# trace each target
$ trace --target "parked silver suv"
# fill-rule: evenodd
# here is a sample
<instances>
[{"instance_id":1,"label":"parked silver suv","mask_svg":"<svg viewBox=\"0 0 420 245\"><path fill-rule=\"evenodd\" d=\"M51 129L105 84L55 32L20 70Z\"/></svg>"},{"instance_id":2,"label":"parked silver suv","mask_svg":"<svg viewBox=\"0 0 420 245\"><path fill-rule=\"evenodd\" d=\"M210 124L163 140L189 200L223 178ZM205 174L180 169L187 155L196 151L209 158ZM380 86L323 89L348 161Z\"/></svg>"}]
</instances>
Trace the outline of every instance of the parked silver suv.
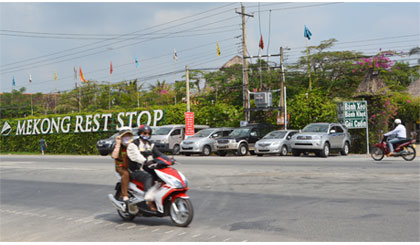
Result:
<instances>
[{"instance_id":1,"label":"parked silver suv","mask_svg":"<svg viewBox=\"0 0 420 245\"><path fill-rule=\"evenodd\" d=\"M342 155L348 155L350 148L351 137L346 127L340 124L336 123L311 123L304 128L300 133L295 134L292 138L292 153L294 156L298 156L302 153L307 152L314 152L318 156L324 157L328 157L331 150L339 150Z\"/></svg>"},{"instance_id":2,"label":"parked silver suv","mask_svg":"<svg viewBox=\"0 0 420 245\"><path fill-rule=\"evenodd\" d=\"M199 131L195 134L187 139L183 140L181 143L181 153L188 156L194 153L201 153L201 155L208 156L216 150L215 145L217 139L230 134L233 130L233 128L209 128L207 129L203 129Z\"/></svg>"}]
</instances>

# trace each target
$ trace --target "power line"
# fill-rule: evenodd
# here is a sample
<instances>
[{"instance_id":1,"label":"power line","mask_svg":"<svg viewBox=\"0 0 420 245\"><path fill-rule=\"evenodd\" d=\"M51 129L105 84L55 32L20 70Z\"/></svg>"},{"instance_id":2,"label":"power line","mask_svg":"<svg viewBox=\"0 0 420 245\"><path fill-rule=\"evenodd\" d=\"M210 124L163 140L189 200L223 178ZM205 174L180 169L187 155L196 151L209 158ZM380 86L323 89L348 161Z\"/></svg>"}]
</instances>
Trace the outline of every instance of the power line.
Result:
<instances>
[{"instance_id":1,"label":"power line","mask_svg":"<svg viewBox=\"0 0 420 245\"><path fill-rule=\"evenodd\" d=\"M140 32L157 28L158 27L163 26L183 20L198 16L204 14L208 13L215 10L220 9L221 9L237 3L230 3L225 5L208 10L192 15L184 17L171 21L161 24L150 27L121 35L122 36L127 35L131 35ZM11 65L38 59L51 56L58 54L67 52L72 51L86 47L91 46L105 42L115 40L117 37L113 38L109 38L109 39L96 42L76 47L75 47L61 51L56 52L46 55L36 57L23 60L24 61L19 61L7 64L0 66L0 67L9 66ZM221 14L232 10L230 9L225 11L214 14L210 16L207 16L206 18ZM187 24L193 22L195 20L180 24L178 26ZM168 29L174 27L167 27L169 28L165 28L162 30ZM131 39L126 39L129 40ZM110 44L111 45L114 43Z\"/></svg>"}]
</instances>

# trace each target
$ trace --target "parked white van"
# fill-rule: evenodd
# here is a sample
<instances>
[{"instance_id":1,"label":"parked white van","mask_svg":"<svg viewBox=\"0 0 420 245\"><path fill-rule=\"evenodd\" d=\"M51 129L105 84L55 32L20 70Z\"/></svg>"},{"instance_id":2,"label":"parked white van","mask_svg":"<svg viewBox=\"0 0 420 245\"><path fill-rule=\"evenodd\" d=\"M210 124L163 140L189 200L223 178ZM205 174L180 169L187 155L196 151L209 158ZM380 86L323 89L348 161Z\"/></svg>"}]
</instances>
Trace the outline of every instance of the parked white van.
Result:
<instances>
[{"instance_id":1,"label":"parked white van","mask_svg":"<svg viewBox=\"0 0 420 245\"><path fill-rule=\"evenodd\" d=\"M180 151L180 146L181 142L185 139L185 125L180 124L178 125L166 125L153 128L153 134L152 132L151 142L155 144L155 148L156 147L162 152L170 152L174 155L178 155ZM210 128L206 125L194 125L194 131L196 132L202 129Z\"/></svg>"}]
</instances>

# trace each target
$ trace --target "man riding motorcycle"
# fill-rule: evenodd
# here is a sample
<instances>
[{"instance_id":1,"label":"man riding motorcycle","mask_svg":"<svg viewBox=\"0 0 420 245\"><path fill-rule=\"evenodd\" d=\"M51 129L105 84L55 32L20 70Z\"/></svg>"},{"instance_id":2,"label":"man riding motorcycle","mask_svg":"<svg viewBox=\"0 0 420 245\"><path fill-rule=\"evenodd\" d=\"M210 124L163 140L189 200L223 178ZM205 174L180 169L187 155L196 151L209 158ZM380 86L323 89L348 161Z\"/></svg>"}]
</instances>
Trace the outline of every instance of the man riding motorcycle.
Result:
<instances>
[{"instance_id":1,"label":"man riding motorcycle","mask_svg":"<svg viewBox=\"0 0 420 245\"><path fill-rule=\"evenodd\" d=\"M147 125L140 125L138 132L139 138L130 143L127 148L127 154L130 161L130 170L133 172L129 175L132 178L142 182L144 185L145 197L146 203L151 211L156 211L156 207L154 203L154 192L156 188L153 185L155 174L148 166L154 164L153 159L160 156L164 156L164 154L154 147L154 145L149 142L152 132L152 128Z\"/></svg>"},{"instance_id":2,"label":"man riding motorcycle","mask_svg":"<svg viewBox=\"0 0 420 245\"><path fill-rule=\"evenodd\" d=\"M393 144L395 144L401 141L402 140L406 139L407 135L405 126L401 124L401 120L399 119L395 119L394 123L397 125L394 130L391 131L383 135L386 136L390 136L392 135L396 136L392 139L388 141L388 145L390 152L387 156L390 156L394 154L394 149Z\"/></svg>"}]
</instances>

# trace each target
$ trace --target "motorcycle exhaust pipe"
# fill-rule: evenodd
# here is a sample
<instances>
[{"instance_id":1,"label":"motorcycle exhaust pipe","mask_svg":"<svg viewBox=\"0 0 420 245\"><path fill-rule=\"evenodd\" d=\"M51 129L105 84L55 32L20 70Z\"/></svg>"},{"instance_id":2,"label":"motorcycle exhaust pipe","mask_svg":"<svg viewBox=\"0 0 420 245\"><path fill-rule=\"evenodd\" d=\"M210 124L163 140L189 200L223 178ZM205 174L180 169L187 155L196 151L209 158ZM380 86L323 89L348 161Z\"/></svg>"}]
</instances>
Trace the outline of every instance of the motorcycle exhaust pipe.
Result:
<instances>
[{"instance_id":1,"label":"motorcycle exhaust pipe","mask_svg":"<svg viewBox=\"0 0 420 245\"><path fill-rule=\"evenodd\" d=\"M120 201L116 200L112 194L108 194L108 197L111 202L112 205L119 210L123 212L125 212L125 208L124 207Z\"/></svg>"}]
</instances>

